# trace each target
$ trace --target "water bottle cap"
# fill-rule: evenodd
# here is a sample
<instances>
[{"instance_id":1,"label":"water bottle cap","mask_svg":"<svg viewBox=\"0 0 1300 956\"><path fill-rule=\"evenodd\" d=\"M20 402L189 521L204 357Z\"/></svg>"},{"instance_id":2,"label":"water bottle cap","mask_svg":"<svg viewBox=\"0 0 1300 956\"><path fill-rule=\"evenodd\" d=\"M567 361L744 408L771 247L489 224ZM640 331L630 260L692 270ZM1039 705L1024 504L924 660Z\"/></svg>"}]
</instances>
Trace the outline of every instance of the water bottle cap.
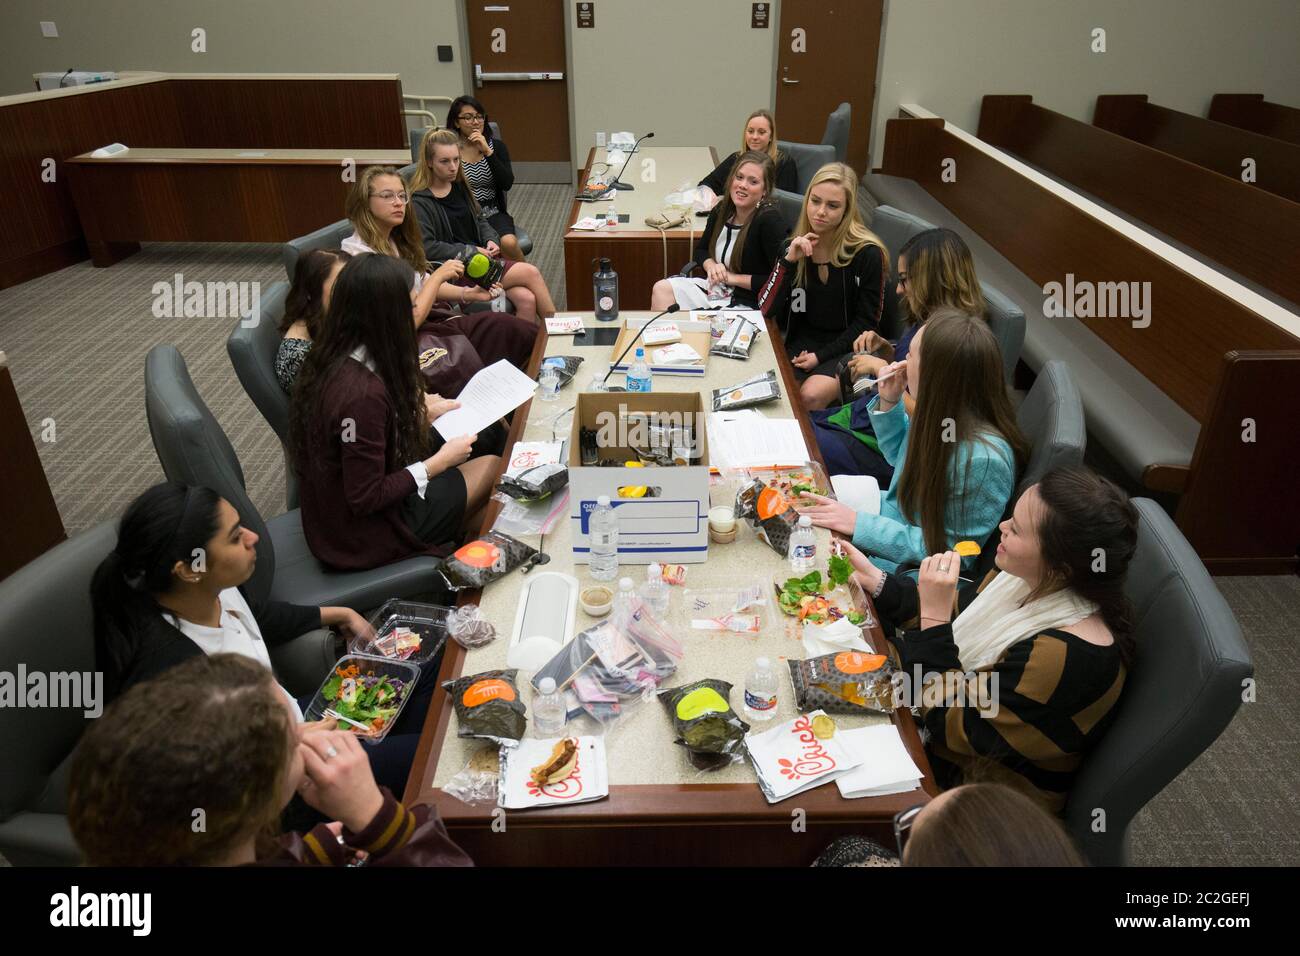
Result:
<instances>
[{"instance_id":1,"label":"water bottle cap","mask_svg":"<svg viewBox=\"0 0 1300 956\"><path fill-rule=\"evenodd\" d=\"M759 657L756 661L756 666L758 669L765 670L770 669L770 660L766 657Z\"/></svg>"},{"instance_id":2,"label":"water bottle cap","mask_svg":"<svg viewBox=\"0 0 1300 956\"><path fill-rule=\"evenodd\" d=\"M644 358L645 351L643 347L638 346L635 351L635 356L639 359Z\"/></svg>"},{"instance_id":3,"label":"water bottle cap","mask_svg":"<svg viewBox=\"0 0 1300 956\"><path fill-rule=\"evenodd\" d=\"M619 582L620 591L631 591L634 587L634 583L632 579L627 577L622 577Z\"/></svg>"},{"instance_id":4,"label":"water bottle cap","mask_svg":"<svg viewBox=\"0 0 1300 956\"><path fill-rule=\"evenodd\" d=\"M543 695L549 695L554 693L556 689L556 684L554 679L550 677L544 677L539 684L539 689Z\"/></svg>"},{"instance_id":5,"label":"water bottle cap","mask_svg":"<svg viewBox=\"0 0 1300 956\"><path fill-rule=\"evenodd\" d=\"M606 495L602 495L597 497L597 503L598 507L610 507L610 497Z\"/></svg>"},{"instance_id":6,"label":"water bottle cap","mask_svg":"<svg viewBox=\"0 0 1300 956\"><path fill-rule=\"evenodd\" d=\"M647 568L647 576L649 579L653 579L661 575L662 569L658 563L652 563Z\"/></svg>"},{"instance_id":7,"label":"water bottle cap","mask_svg":"<svg viewBox=\"0 0 1300 956\"><path fill-rule=\"evenodd\" d=\"M811 528L811 517L807 515L801 515L798 522L800 528Z\"/></svg>"}]
</instances>

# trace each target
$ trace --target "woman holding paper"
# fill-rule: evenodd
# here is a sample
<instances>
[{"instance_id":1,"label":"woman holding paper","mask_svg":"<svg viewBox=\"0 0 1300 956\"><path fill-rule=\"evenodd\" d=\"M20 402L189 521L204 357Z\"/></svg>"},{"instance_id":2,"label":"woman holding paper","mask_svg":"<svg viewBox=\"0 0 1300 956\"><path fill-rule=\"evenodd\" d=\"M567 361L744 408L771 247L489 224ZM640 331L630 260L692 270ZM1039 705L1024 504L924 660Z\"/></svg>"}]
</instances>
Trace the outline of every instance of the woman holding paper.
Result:
<instances>
[{"instance_id":1,"label":"woman holding paper","mask_svg":"<svg viewBox=\"0 0 1300 956\"><path fill-rule=\"evenodd\" d=\"M857 208L858 177L848 165L833 162L820 168L810 183L795 232L758 294L758 307L766 317L774 317L783 334L805 409L824 409L840 397L838 366L860 337L877 328L884 303L885 282L889 271L888 253L882 241L864 226Z\"/></svg>"},{"instance_id":2,"label":"woman holding paper","mask_svg":"<svg viewBox=\"0 0 1300 956\"><path fill-rule=\"evenodd\" d=\"M415 270L410 290L415 328L419 328L427 322L437 325L437 331L459 334L467 337L482 360L488 364L504 358L521 369L527 366L538 331L537 323L505 312L486 311L465 315L461 300L474 301L465 288L454 283L464 272L464 264L457 259L449 259L434 269L425 255L416 218L410 211L410 202L405 183L395 170L388 167L367 167L347 197L345 211L355 230L341 243L343 250L355 256L370 252L399 259Z\"/></svg>"},{"instance_id":3,"label":"woman holding paper","mask_svg":"<svg viewBox=\"0 0 1300 956\"><path fill-rule=\"evenodd\" d=\"M667 309L675 300L682 309L702 309L727 307L756 308L758 289L770 273L786 234L786 228L780 213L770 199L775 171L772 160L766 153L746 152L736 161L725 197L711 212L693 252L694 260L704 270L705 278L674 276L654 283L651 308L657 312Z\"/></svg>"},{"instance_id":4,"label":"woman holding paper","mask_svg":"<svg viewBox=\"0 0 1300 956\"><path fill-rule=\"evenodd\" d=\"M1010 518L1002 522L994 569L983 581L958 589L960 559L946 548L923 559L917 580L888 573L855 549L848 549L860 583L870 593L890 635L899 664L921 704L922 718L931 735L927 748L937 780L945 787L958 785L967 773L1015 786L1055 813L1063 810L1075 772L1088 749L1107 731L1134 655L1131 608L1123 586L1136 548L1138 515L1125 493L1111 482L1084 467L1065 467L1052 470L1022 494ZM964 691L965 699L945 699L938 705L922 699L916 681L937 674Z\"/></svg>"},{"instance_id":5,"label":"woman holding paper","mask_svg":"<svg viewBox=\"0 0 1300 956\"><path fill-rule=\"evenodd\" d=\"M928 555L947 550L954 542L970 539L982 545L997 526L1014 491L1017 475L1028 457L1029 446L1016 423L1003 378L1000 349L985 320L948 308L935 313L913 339L907 360L885 366L879 374L878 394L867 405L882 454L896 469L878 514L858 513L838 501L816 495L806 496L815 504L802 511L811 515L814 524L848 535L884 569L892 571L901 563L918 563ZM901 401L905 390L915 399L914 415L905 414ZM977 559L965 558L968 568Z\"/></svg>"},{"instance_id":6,"label":"woman holding paper","mask_svg":"<svg viewBox=\"0 0 1300 956\"><path fill-rule=\"evenodd\" d=\"M340 569L369 569L419 554L445 555L455 548L487 499L500 461L496 454L469 459L476 434L452 438L434 452L429 423L460 404L424 392L410 315L409 271L389 256L363 255L350 260L338 276L320 340L309 353L299 376L290 415L291 444L299 477L304 532L311 551L325 564Z\"/></svg>"}]
</instances>

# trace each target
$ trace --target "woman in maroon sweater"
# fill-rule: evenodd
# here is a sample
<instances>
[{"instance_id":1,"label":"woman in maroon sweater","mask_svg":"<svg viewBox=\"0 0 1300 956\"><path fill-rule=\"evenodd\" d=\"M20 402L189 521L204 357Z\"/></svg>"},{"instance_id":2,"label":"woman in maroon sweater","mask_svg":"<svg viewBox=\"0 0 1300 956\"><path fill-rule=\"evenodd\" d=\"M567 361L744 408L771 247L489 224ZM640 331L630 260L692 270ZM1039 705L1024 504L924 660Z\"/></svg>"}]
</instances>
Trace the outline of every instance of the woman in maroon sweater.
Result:
<instances>
[{"instance_id":1,"label":"woman in maroon sweater","mask_svg":"<svg viewBox=\"0 0 1300 956\"><path fill-rule=\"evenodd\" d=\"M319 341L311 350L299 375L290 416L291 440L299 476L303 527L310 549L324 564L341 569L369 569L420 554L446 555L456 547L486 501L501 460L494 454L469 459L475 434L449 439L437 451L429 423L459 404L423 391L411 314L409 268L394 258L366 253L353 258L338 275Z\"/></svg>"}]
</instances>

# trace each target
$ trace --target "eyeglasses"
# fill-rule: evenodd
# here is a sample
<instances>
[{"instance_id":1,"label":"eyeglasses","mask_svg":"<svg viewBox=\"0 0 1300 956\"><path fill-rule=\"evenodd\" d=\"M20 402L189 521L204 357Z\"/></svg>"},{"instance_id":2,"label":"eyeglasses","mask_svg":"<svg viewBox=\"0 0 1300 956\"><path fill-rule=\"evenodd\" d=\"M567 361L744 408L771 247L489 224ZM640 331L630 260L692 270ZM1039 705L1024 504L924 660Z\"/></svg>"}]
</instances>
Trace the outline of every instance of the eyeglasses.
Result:
<instances>
[{"instance_id":1,"label":"eyeglasses","mask_svg":"<svg viewBox=\"0 0 1300 956\"><path fill-rule=\"evenodd\" d=\"M466 122L484 122L485 116L477 113L467 114L462 113L458 118L459 121Z\"/></svg>"},{"instance_id":2,"label":"eyeglasses","mask_svg":"<svg viewBox=\"0 0 1300 956\"><path fill-rule=\"evenodd\" d=\"M377 193L370 193L371 198L378 198L386 202L396 202L403 205L407 204L409 200L408 194L404 192L398 193L391 191L384 191Z\"/></svg>"},{"instance_id":3,"label":"eyeglasses","mask_svg":"<svg viewBox=\"0 0 1300 956\"><path fill-rule=\"evenodd\" d=\"M910 830L916 819L924 808L924 803L901 811L893 817L893 826L897 850L901 862L905 840L905 836Z\"/></svg>"}]
</instances>

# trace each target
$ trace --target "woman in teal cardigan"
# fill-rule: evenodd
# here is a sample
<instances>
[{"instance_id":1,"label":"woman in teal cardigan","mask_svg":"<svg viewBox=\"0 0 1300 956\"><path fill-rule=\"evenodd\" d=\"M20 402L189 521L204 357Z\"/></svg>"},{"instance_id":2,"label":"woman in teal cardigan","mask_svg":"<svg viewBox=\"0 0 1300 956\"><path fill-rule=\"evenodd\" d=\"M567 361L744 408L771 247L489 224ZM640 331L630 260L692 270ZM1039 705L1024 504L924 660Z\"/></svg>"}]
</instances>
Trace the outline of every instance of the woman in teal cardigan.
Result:
<instances>
[{"instance_id":1,"label":"woman in teal cardigan","mask_svg":"<svg viewBox=\"0 0 1300 956\"><path fill-rule=\"evenodd\" d=\"M1005 386L998 343L984 320L952 308L938 309L913 338L907 359L880 369L878 394L868 406L881 452L896 470L878 514L856 513L846 505L821 496L808 496L816 503L801 512L811 515L814 524L845 534L883 570L892 572L900 565L919 562L930 554L950 550L958 541L972 540L982 546L1002 519L1029 449L1016 423ZM905 389L915 401L915 414L909 418L901 402ZM972 556L962 559L968 569L977 559Z\"/></svg>"}]
</instances>

